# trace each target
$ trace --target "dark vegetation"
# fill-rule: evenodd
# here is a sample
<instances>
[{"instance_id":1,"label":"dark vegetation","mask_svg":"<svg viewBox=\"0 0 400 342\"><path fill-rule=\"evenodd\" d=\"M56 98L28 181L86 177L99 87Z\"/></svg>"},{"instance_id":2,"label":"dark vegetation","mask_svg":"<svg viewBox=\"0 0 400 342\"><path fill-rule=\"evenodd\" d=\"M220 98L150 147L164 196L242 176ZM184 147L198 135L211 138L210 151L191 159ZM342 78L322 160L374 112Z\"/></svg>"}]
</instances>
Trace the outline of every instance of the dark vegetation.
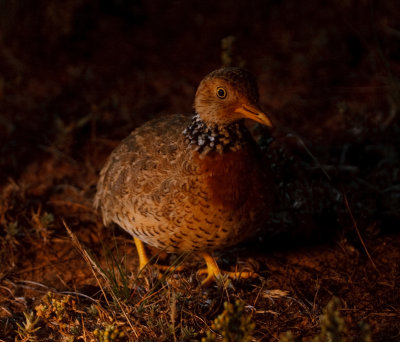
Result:
<instances>
[{"instance_id":1,"label":"dark vegetation","mask_svg":"<svg viewBox=\"0 0 400 342\"><path fill-rule=\"evenodd\" d=\"M213 340L238 341L400 341L400 229L400 79L400 9L395 1L222 1L143 1L109 0L22 1L0 0L0 341L62 340L67 341L170 341ZM151 269L137 278L137 258L131 237L117 227L105 228L91 205L99 171L110 151L133 129L154 116L177 112L190 113L195 89L202 76L224 64L241 65L253 71L259 81L262 108L271 115L275 128L270 134L254 126L254 132L274 170L276 203L266 233L254 240L218 255L223 268L255 268L262 278L222 283L203 290L195 271L203 262L195 256L184 256L188 271L172 274L159 281Z\"/></svg>"}]
</instances>

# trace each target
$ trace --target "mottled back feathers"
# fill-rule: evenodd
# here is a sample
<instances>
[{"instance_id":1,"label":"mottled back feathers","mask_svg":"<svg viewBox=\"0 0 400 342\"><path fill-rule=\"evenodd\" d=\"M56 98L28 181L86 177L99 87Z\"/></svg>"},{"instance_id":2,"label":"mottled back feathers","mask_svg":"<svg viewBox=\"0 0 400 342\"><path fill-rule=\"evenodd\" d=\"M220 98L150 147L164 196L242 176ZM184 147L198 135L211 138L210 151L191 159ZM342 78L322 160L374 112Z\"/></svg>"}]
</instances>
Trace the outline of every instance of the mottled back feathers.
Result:
<instances>
[{"instance_id":1,"label":"mottled back feathers","mask_svg":"<svg viewBox=\"0 0 400 342\"><path fill-rule=\"evenodd\" d=\"M136 129L113 151L100 174L94 205L101 210L105 225L114 222L144 242L170 252L212 250L233 245L256 233L266 221L270 204L269 181L268 170L261 160L258 148L243 123L243 118L260 113L257 104L257 89L254 79L246 72L239 69L223 69L207 76L199 87L202 105L192 118L181 115L173 115L153 120ZM224 87L227 96L223 97L217 87ZM240 109L234 113L235 107Z\"/></svg>"}]
</instances>

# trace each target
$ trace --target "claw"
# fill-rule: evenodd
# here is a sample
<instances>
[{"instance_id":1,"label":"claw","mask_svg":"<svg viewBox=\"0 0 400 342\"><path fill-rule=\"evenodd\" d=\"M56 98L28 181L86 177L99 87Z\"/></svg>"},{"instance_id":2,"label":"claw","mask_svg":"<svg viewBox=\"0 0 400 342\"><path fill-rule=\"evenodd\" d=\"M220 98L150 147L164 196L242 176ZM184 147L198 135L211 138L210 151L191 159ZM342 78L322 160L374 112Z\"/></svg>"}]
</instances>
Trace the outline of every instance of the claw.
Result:
<instances>
[{"instance_id":1,"label":"claw","mask_svg":"<svg viewBox=\"0 0 400 342\"><path fill-rule=\"evenodd\" d=\"M184 266L180 265L167 265L151 264L149 259L147 256L145 248L143 242L139 239L135 237L134 236L134 240L138 254L139 258L139 271L141 271L148 265L150 265L156 268L161 271L165 271L169 272L174 271L182 271L184 270Z\"/></svg>"},{"instance_id":2,"label":"claw","mask_svg":"<svg viewBox=\"0 0 400 342\"><path fill-rule=\"evenodd\" d=\"M201 253L206 263L207 269L200 269L197 273L198 275L202 275L206 274L208 276L202 281L201 285L204 287L210 286L214 282L215 282L217 278L222 278L220 277L226 276L232 279L241 279L256 278L260 276L254 272L235 272L221 271L217 264L215 260L210 254L206 253Z\"/></svg>"}]
</instances>

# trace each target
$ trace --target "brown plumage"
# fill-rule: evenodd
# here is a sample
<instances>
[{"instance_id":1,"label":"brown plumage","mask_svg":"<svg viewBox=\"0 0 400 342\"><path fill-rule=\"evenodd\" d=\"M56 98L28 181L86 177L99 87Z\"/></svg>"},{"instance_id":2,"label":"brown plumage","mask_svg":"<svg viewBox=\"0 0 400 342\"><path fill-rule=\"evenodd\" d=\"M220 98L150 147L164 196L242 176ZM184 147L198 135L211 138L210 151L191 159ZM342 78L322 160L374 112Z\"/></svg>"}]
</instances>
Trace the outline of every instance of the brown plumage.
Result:
<instances>
[{"instance_id":1,"label":"brown plumage","mask_svg":"<svg viewBox=\"0 0 400 342\"><path fill-rule=\"evenodd\" d=\"M195 114L192 118L181 115L173 115L152 120L135 130L113 151L100 174L94 206L100 208L105 224L115 222L135 237L140 259L140 269L148 262L139 240L168 252L199 251L206 259L209 275L204 283L208 285L219 271L207 252L232 246L255 234L266 221L270 203L269 178L260 158L258 147L245 127L242 119L247 118L269 126L271 121L259 110L257 85L252 75L247 71L237 68L225 68L214 71L204 78L198 88L195 98Z\"/></svg>"}]
</instances>

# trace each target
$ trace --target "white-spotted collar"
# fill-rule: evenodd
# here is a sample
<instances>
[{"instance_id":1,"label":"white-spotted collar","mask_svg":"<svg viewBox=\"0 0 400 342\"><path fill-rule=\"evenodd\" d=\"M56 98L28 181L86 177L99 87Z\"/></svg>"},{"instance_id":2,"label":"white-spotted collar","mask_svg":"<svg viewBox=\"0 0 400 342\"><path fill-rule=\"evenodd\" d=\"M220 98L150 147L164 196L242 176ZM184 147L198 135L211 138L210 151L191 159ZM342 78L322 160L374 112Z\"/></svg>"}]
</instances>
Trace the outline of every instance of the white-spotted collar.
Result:
<instances>
[{"instance_id":1,"label":"white-spotted collar","mask_svg":"<svg viewBox=\"0 0 400 342\"><path fill-rule=\"evenodd\" d=\"M217 125L209 126L202 120L198 114L195 114L190 123L183 132L189 145L190 145L201 154L206 154L209 152L215 151L221 154L228 151L239 151L248 141L250 134L245 127L242 121L236 122L226 125Z\"/></svg>"}]
</instances>

